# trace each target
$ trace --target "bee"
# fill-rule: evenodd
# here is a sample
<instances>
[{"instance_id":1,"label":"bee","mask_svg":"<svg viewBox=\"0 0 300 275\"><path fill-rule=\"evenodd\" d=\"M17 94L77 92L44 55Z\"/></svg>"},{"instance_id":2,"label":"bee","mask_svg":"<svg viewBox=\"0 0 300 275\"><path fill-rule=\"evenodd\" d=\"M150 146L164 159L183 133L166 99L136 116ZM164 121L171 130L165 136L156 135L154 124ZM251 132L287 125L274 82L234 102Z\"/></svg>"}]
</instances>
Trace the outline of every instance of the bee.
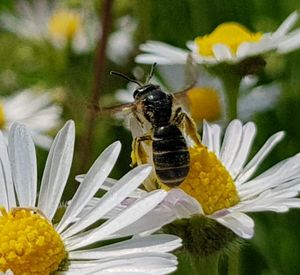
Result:
<instances>
[{"instance_id":1,"label":"bee","mask_svg":"<svg viewBox=\"0 0 300 275\"><path fill-rule=\"evenodd\" d=\"M133 93L134 102L106 109L112 112L119 110L126 110L132 112L131 129L133 132L133 141L132 145L133 151L133 164L152 163L154 167L157 181L171 188L177 187L183 182L189 173L190 165L190 157L185 132L197 145L200 141L194 122L191 118L182 108L176 99L176 95L169 94L163 91L159 85L155 85L150 83L154 71L155 63L154 63L148 76L145 84L142 84L138 81L118 72L111 72L112 75L116 75L135 83L139 86ZM152 153L149 157L147 146ZM187 89L178 94L183 94Z\"/></svg>"}]
</instances>

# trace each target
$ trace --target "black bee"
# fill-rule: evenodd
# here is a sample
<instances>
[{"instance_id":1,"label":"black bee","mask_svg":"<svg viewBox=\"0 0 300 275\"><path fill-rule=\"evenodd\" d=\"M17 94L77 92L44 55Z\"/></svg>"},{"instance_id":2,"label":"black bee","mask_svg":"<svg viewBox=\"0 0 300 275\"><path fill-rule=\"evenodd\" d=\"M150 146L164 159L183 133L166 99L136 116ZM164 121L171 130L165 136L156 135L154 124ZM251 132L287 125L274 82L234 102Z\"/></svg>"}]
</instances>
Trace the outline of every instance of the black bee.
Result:
<instances>
[{"instance_id":1,"label":"black bee","mask_svg":"<svg viewBox=\"0 0 300 275\"><path fill-rule=\"evenodd\" d=\"M134 134L133 147L133 153L138 164L147 163L146 159L148 154L143 146L143 143L150 143L150 147L152 152L152 158L149 162L153 163L157 179L162 183L170 187L177 187L184 181L189 172L190 164L190 157L186 140L184 136L184 130L196 143L200 142L198 136L194 123L190 117L175 103L175 99L173 95L165 93L158 85L148 83L152 77L155 64L154 64L148 77L145 85L120 73L115 72L111 72L111 74L120 76L132 82L136 83L139 87L133 93L134 102L129 104L124 104L118 107L111 108L108 110L122 110L126 109L131 111L137 123L142 128L141 135Z\"/></svg>"}]
</instances>

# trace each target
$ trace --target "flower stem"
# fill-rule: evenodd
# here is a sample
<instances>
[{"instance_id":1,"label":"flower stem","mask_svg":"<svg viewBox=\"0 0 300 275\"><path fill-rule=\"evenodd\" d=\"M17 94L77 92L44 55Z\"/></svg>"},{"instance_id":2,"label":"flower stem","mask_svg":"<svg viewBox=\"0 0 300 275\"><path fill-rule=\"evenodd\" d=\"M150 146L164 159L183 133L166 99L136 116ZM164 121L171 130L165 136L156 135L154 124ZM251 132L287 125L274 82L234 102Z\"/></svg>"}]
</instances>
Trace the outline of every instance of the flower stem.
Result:
<instances>
[{"instance_id":1,"label":"flower stem","mask_svg":"<svg viewBox=\"0 0 300 275\"><path fill-rule=\"evenodd\" d=\"M227 120L230 121L236 118L237 118L238 114L237 106L238 100L240 83L243 76L243 74L241 74L236 66L226 64L222 64L222 65L211 67L213 68L208 68L208 71L214 75L216 75L222 81L224 90L226 104L226 108Z\"/></svg>"},{"instance_id":2,"label":"flower stem","mask_svg":"<svg viewBox=\"0 0 300 275\"><path fill-rule=\"evenodd\" d=\"M210 256L205 258L200 258L199 256L193 255L189 255L189 259L191 267L193 271L193 274L198 275L218 275L219 273L219 255Z\"/></svg>"},{"instance_id":3,"label":"flower stem","mask_svg":"<svg viewBox=\"0 0 300 275\"><path fill-rule=\"evenodd\" d=\"M228 120L230 121L236 118L237 118L238 114L237 106L238 102L239 90L240 83L240 79L230 78L222 78L223 82L224 90L226 98L228 111Z\"/></svg>"},{"instance_id":4,"label":"flower stem","mask_svg":"<svg viewBox=\"0 0 300 275\"><path fill-rule=\"evenodd\" d=\"M228 257L228 275L239 275L239 252L238 250L236 251L231 253Z\"/></svg>"},{"instance_id":5,"label":"flower stem","mask_svg":"<svg viewBox=\"0 0 300 275\"><path fill-rule=\"evenodd\" d=\"M94 133L96 121L100 108L99 104L101 92L101 88L103 77L106 58L106 48L109 34L111 29L112 21L112 12L113 0L103 0L102 15L101 14L102 21L99 27L99 31L101 34L99 39L97 45L94 63L94 70L93 83L91 91L90 104L90 108L87 109L87 113L85 125L86 125L85 132L82 137L81 148L82 154L81 158L82 162L80 168L82 173L89 164L90 159L91 155L91 151L92 145L94 141Z\"/></svg>"}]
</instances>

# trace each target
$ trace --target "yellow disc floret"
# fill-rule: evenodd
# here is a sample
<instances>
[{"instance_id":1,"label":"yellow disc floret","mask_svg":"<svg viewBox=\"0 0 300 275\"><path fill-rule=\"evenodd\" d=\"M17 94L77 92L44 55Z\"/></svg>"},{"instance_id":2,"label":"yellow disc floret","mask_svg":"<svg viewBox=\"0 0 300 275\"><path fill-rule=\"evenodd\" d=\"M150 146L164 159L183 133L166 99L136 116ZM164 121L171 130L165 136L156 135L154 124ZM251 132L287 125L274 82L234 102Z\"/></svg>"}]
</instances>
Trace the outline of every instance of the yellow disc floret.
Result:
<instances>
[{"instance_id":1,"label":"yellow disc floret","mask_svg":"<svg viewBox=\"0 0 300 275\"><path fill-rule=\"evenodd\" d=\"M206 214L211 214L221 209L227 208L236 204L239 202L239 197L234 182L229 173L213 152L209 152L207 148L203 146L199 146L190 148L190 171L186 179L179 187L191 196L198 200Z\"/></svg>"},{"instance_id":2,"label":"yellow disc floret","mask_svg":"<svg viewBox=\"0 0 300 275\"><path fill-rule=\"evenodd\" d=\"M198 47L199 54L205 56L214 56L213 49L214 44L225 44L231 51L235 55L240 44L246 42L255 42L259 41L262 37L262 33L253 33L243 26L237 23L233 22L227 22L229 23L224 23L220 25L210 34L202 37L198 37L195 39L195 43Z\"/></svg>"},{"instance_id":3,"label":"yellow disc floret","mask_svg":"<svg viewBox=\"0 0 300 275\"><path fill-rule=\"evenodd\" d=\"M189 100L189 104L190 110L191 115L194 120L199 122L205 120L211 121L215 120L219 118L221 114L221 106L218 94L214 89L207 87L194 87L187 92L187 96Z\"/></svg>"},{"instance_id":4,"label":"yellow disc floret","mask_svg":"<svg viewBox=\"0 0 300 275\"><path fill-rule=\"evenodd\" d=\"M4 129L3 128L5 124L5 117L3 105L2 105L0 101L0 129Z\"/></svg>"},{"instance_id":5,"label":"yellow disc floret","mask_svg":"<svg viewBox=\"0 0 300 275\"><path fill-rule=\"evenodd\" d=\"M45 218L29 209L14 209L8 213L4 208L1 208L0 219L0 272L4 272L9 269L12 270L15 275L25 275L34 274L45 275L57 270L60 264L66 257L66 253L63 242L60 236L55 230L54 228Z\"/></svg>"},{"instance_id":6,"label":"yellow disc floret","mask_svg":"<svg viewBox=\"0 0 300 275\"><path fill-rule=\"evenodd\" d=\"M76 12L68 10L59 10L55 12L54 13L48 23L48 29L51 36L57 39L69 40L73 39L80 29L82 24L81 23L81 19L80 15Z\"/></svg>"}]
</instances>

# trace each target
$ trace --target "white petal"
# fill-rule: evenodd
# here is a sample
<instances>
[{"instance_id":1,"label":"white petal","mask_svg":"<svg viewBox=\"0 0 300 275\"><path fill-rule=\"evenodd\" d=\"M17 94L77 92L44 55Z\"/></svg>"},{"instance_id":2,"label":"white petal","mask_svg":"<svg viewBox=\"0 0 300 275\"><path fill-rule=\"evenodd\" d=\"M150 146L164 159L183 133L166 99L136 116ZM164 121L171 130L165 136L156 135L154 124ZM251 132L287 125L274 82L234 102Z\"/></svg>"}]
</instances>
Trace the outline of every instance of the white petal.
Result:
<instances>
[{"instance_id":1,"label":"white petal","mask_svg":"<svg viewBox=\"0 0 300 275\"><path fill-rule=\"evenodd\" d=\"M111 171L118 157L121 147L120 142L115 142L106 149L98 158L88 172L82 183L80 185L70 203L67 208L65 213L56 230L60 233L71 223L73 222L75 218L81 211L99 189Z\"/></svg>"},{"instance_id":2,"label":"white petal","mask_svg":"<svg viewBox=\"0 0 300 275\"><path fill-rule=\"evenodd\" d=\"M229 168L234 159L235 156L239 149L242 137L242 130L243 130L241 121L240 121L236 119L231 122L228 126L225 133L223 142L220 155L220 158L225 167L229 170Z\"/></svg>"},{"instance_id":3,"label":"white petal","mask_svg":"<svg viewBox=\"0 0 300 275\"><path fill-rule=\"evenodd\" d=\"M239 195L244 199L250 198L255 196L259 194L268 189L273 188L283 183L296 179L300 179L300 154L295 155L295 156L280 162L269 169L254 179L241 185L239 189Z\"/></svg>"},{"instance_id":4,"label":"white petal","mask_svg":"<svg viewBox=\"0 0 300 275\"><path fill-rule=\"evenodd\" d=\"M299 15L297 11L295 11L287 17L279 27L272 35L273 38L279 38L287 34L295 24L297 21L299 17Z\"/></svg>"},{"instance_id":5,"label":"white petal","mask_svg":"<svg viewBox=\"0 0 300 275\"><path fill-rule=\"evenodd\" d=\"M143 62L151 63L160 61L161 63L158 64L185 64L186 62L188 51L186 51L176 47L174 47L165 43L160 42L156 41L147 41L146 43L141 45L140 47L141 51L148 53L149 54L146 54L140 55L136 57L136 62L140 63Z\"/></svg>"},{"instance_id":6,"label":"white petal","mask_svg":"<svg viewBox=\"0 0 300 275\"><path fill-rule=\"evenodd\" d=\"M277 48L277 51L282 54L290 52L295 50L299 48L300 48L300 30L298 30L292 35L291 35L287 38L286 38L280 43L279 44Z\"/></svg>"},{"instance_id":7,"label":"white petal","mask_svg":"<svg viewBox=\"0 0 300 275\"><path fill-rule=\"evenodd\" d=\"M109 245L99 248L92 249L79 251L74 251L69 253L69 259L96 259L110 257L116 257L135 253L152 252L168 252L173 250L181 246L181 241L178 237L170 235L161 234L157 235L154 235L141 238L136 238L124 241Z\"/></svg>"},{"instance_id":8,"label":"white petal","mask_svg":"<svg viewBox=\"0 0 300 275\"><path fill-rule=\"evenodd\" d=\"M70 261L69 271L72 275L75 269L82 272L78 274L100 274L104 275L109 274L152 274L154 275L159 274L167 274L171 272L176 270L177 262L176 257L170 254L164 253L150 253L144 253L128 255L117 257L111 259L85 262L83 261Z\"/></svg>"},{"instance_id":9,"label":"white petal","mask_svg":"<svg viewBox=\"0 0 300 275\"><path fill-rule=\"evenodd\" d=\"M28 131L25 126L15 123L11 128L9 138L9 144L8 148L9 156L11 162L12 174L14 182L18 200L20 206L27 207L35 207L36 196L37 190L37 170L35 149L33 141Z\"/></svg>"},{"instance_id":10,"label":"white petal","mask_svg":"<svg viewBox=\"0 0 300 275\"><path fill-rule=\"evenodd\" d=\"M38 208L42 210L49 220L53 220L52 219L57 209L59 203L68 178L72 162L74 146L75 136L75 127L73 121L68 121L65 125L59 132L56 137L51 148L46 162L45 169L42 180L40 194L38 204Z\"/></svg>"},{"instance_id":11,"label":"white petal","mask_svg":"<svg viewBox=\"0 0 300 275\"><path fill-rule=\"evenodd\" d=\"M228 166L228 170L229 170L232 177L234 178L237 176L244 165L250 152L251 148L256 132L256 128L254 123L250 122L243 126L243 128L242 137L240 145L238 150L236 154L233 158L233 160L230 166Z\"/></svg>"},{"instance_id":12,"label":"white petal","mask_svg":"<svg viewBox=\"0 0 300 275\"><path fill-rule=\"evenodd\" d=\"M6 142L4 137L1 131L0 132L0 195L0 205L1 205L5 207L7 211L12 208L16 206L16 201L14 188L12 179L11 170L9 159L8 155Z\"/></svg>"},{"instance_id":13,"label":"white petal","mask_svg":"<svg viewBox=\"0 0 300 275\"><path fill-rule=\"evenodd\" d=\"M103 217L116 206L124 200L133 191L148 177L153 167L146 165L147 166L142 165L132 170L119 180L119 182L112 187L100 200L90 212L84 217L65 231L61 235L64 239L69 237L81 231Z\"/></svg>"},{"instance_id":14,"label":"white petal","mask_svg":"<svg viewBox=\"0 0 300 275\"><path fill-rule=\"evenodd\" d=\"M202 143L207 146L208 150L209 150L215 153L217 157L219 157L220 151L221 130L221 127L218 125L214 124L210 125L209 123L204 120L203 127L203 134Z\"/></svg>"},{"instance_id":15,"label":"white petal","mask_svg":"<svg viewBox=\"0 0 300 275\"><path fill-rule=\"evenodd\" d=\"M262 148L261 148L247 165L246 165L238 176L235 182L238 185L247 181L255 172L261 163L278 142L280 142L284 136L284 132L278 132L270 137L265 143Z\"/></svg>"},{"instance_id":16,"label":"white petal","mask_svg":"<svg viewBox=\"0 0 300 275\"><path fill-rule=\"evenodd\" d=\"M221 62L224 61L232 60L234 58L230 50L226 45L222 44L215 44L213 47L213 52L216 59Z\"/></svg>"},{"instance_id":17,"label":"white petal","mask_svg":"<svg viewBox=\"0 0 300 275\"><path fill-rule=\"evenodd\" d=\"M248 216L246 214L237 212L233 212L224 216L214 218L213 214L211 217L220 223L234 232L234 233L243 238L248 239L252 238L254 234L254 223L252 219Z\"/></svg>"},{"instance_id":18,"label":"white petal","mask_svg":"<svg viewBox=\"0 0 300 275\"><path fill-rule=\"evenodd\" d=\"M253 115L259 112L263 112L271 109L275 107L281 93L280 87L277 83L273 83L269 85L258 86L253 89L246 95L240 96L238 103L238 108L239 118L245 121L249 120Z\"/></svg>"},{"instance_id":19,"label":"white petal","mask_svg":"<svg viewBox=\"0 0 300 275\"><path fill-rule=\"evenodd\" d=\"M116 217L107 221L96 229L82 236L71 238L65 241L69 251L77 249L109 237L119 230L133 223L142 217L147 213L152 210L155 206L163 200L167 193L162 190L156 190L148 194L143 198L139 200L134 204L130 206L119 215ZM134 232L131 233L134 234Z\"/></svg>"}]
</instances>

